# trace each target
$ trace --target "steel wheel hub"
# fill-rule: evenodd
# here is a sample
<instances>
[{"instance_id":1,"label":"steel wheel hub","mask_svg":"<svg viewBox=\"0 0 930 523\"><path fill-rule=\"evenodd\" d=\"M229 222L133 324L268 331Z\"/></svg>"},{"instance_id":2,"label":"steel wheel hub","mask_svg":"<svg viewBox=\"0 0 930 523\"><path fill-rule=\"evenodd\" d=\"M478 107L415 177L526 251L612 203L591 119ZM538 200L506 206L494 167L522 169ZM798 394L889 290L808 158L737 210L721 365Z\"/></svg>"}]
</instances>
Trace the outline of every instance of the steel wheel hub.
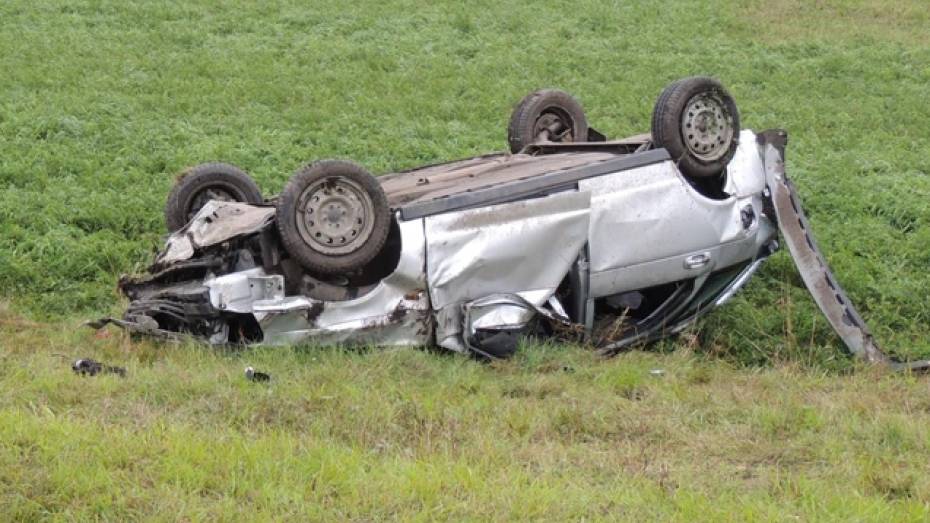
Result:
<instances>
[{"instance_id":1,"label":"steel wheel hub","mask_svg":"<svg viewBox=\"0 0 930 523\"><path fill-rule=\"evenodd\" d=\"M348 254L360 248L370 235L373 228L374 205L368 193L356 182L344 177L328 177L311 184L302 192L297 205L298 212L297 221L298 232L306 243L319 252L326 254Z\"/></svg>"},{"instance_id":2,"label":"steel wheel hub","mask_svg":"<svg viewBox=\"0 0 930 523\"><path fill-rule=\"evenodd\" d=\"M685 110L682 115L681 128L682 136L690 152L699 159L705 161L713 161L722 157L727 153L734 138L733 125L733 118L720 97L714 93L701 93L690 99Z\"/></svg>"}]
</instances>

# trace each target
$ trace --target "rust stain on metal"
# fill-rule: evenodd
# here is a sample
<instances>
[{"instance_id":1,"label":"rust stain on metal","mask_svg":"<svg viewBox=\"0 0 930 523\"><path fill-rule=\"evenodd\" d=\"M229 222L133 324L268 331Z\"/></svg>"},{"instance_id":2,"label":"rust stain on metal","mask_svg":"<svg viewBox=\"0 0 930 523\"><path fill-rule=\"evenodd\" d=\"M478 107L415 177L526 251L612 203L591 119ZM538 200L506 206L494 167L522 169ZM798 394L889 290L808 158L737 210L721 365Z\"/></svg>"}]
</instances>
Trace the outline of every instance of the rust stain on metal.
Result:
<instances>
[{"instance_id":1,"label":"rust stain on metal","mask_svg":"<svg viewBox=\"0 0 930 523\"><path fill-rule=\"evenodd\" d=\"M404 295L404 299L410 301L416 301L420 300L423 295L423 293L426 291L419 289L408 293Z\"/></svg>"}]
</instances>

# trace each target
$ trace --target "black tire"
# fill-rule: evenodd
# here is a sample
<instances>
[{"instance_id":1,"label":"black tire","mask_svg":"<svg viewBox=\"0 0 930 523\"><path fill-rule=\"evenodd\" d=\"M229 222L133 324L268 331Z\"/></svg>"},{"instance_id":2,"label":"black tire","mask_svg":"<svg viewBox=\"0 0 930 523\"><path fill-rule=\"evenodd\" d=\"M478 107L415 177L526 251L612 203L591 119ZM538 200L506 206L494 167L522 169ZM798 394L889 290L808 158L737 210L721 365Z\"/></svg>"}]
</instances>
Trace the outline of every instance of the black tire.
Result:
<instances>
[{"instance_id":1,"label":"black tire","mask_svg":"<svg viewBox=\"0 0 930 523\"><path fill-rule=\"evenodd\" d=\"M351 272L362 268L376 256L384 246L390 229L391 215L385 194L379 182L362 167L351 162L338 160L323 160L304 167L293 175L278 198L276 212L276 222L283 246L290 256L308 271L323 274L337 274Z\"/></svg>"},{"instance_id":2,"label":"black tire","mask_svg":"<svg viewBox=\"0 0 930 523\"><path fill-rule=\"evenodd\" d=\"M235 166L223 163L206 163L191 168L182 173L169 193L164 211L166 224L169 232L174 232L185 226L209 199L216 199L255 204L264 202L261 191L254 181L243 171Z\"/></svg>"},{"instance_id":3,"label":"black tire","mask_svg":"<svg viewBox=\"0 0 930 523\"><path fill-rule=\"evenodd\" d=\"M544 89L530 93L517 104L512 113L508 128L508 141L511 152L517 153L527 146L541 140L566 143L587 141L588 124L581 104L568 93L553 89Z\"/></svg>"},{"instance_id":4,"label":"black tire","mask_svg":"<svg viewBox=\"0 0 930 523\"><path fill-rule=\"evenodd\" d=\"M740 127L739 114L733 98L718 80L706 77L690 77L672 83L662 91L655 105L652 117L652 138L655 145L666 149L684 175L695 178L706 178L721 174L737 150Z\"/></svg>"}]
</instances>

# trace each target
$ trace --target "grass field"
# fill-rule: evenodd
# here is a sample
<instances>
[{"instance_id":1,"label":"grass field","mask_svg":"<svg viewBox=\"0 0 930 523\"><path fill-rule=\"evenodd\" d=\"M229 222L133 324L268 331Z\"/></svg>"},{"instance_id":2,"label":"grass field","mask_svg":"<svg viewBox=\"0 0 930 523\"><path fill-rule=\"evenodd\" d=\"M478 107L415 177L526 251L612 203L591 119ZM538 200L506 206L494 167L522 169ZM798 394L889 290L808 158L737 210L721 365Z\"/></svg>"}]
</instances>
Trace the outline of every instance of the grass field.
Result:
<instances>
[{"instance_id":1,"label":"grass field","mask_svg":"<svg viewBox=\"0 0 930 523\"><path fill-rule=\"evenodd\" d=\"M724 2L312 2L55 2L10 0L0 3L0 519L421 519L690 519L924 520L930 499L926 466L930 409L925 378L889 376L852 366L808 297L786 253L777 254L739 297L679 340L603 362L579 347L526 347L513 362L491 365L415 350L345 351L309 348L219 352L202 347L159 346L77 329L80 320L120 311L115 278L145 265L164 234L161 208L176 171L202 161L224 160L244 167L272 195L299 166L315 158L352 158L377 173L504 148L508 111L527 91L558 86L579 96L593 126L612 137L647 131L654 98L666 83L685 75L710 74L724 81L738 102L744 127L789 129L788 164L830 263L881 341L900 355L930 357L930 102L930 12L921 0L751 0ZM129 378L78 379L67 370L69 358L98 357L129 368ZM268 370L276 377L270 386L252 386L240 377L246 363Z\"/></svg>"}]
</instances>

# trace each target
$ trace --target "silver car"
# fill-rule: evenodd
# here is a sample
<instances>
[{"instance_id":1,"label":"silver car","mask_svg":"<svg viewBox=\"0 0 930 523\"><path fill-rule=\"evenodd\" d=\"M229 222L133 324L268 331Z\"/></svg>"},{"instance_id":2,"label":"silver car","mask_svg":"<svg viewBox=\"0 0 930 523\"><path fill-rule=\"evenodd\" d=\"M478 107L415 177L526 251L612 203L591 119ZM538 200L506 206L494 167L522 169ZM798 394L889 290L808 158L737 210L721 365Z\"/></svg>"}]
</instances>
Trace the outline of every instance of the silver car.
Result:
<instances>
[{"instance_id":1,"label":"silver car","mask_svg":"<svg viewBox=\"0 0 930 523\"><path fill-rule=\"evenodd\" d=\"M585 342L608 354L678 332L732 297L779 246L779 228L813 296L851 352L868 360L913 368L926 363L894 364L879 349L817 250L797 197L784 172L785 132L741 130L735 101L718 81L694 76L671 84L658 96L650 133L613 141L589 126L579 102L560 90L542 90L529 94L514 109L508 130L509 151L374 177L355 163L337 160L317 161L297 171L277 198L264 199L255 183L238 168L225 164L203 164L185 173L169 195L165 212L170 235L145 277L123 278L119 286L130 302L123 318L106 318L93 325L115 323L134 332L170 338L193 336L213 343L389 345L432 345L492 359L512 355L521 337L534 336Z\"/></svg>"}]
</instances>

